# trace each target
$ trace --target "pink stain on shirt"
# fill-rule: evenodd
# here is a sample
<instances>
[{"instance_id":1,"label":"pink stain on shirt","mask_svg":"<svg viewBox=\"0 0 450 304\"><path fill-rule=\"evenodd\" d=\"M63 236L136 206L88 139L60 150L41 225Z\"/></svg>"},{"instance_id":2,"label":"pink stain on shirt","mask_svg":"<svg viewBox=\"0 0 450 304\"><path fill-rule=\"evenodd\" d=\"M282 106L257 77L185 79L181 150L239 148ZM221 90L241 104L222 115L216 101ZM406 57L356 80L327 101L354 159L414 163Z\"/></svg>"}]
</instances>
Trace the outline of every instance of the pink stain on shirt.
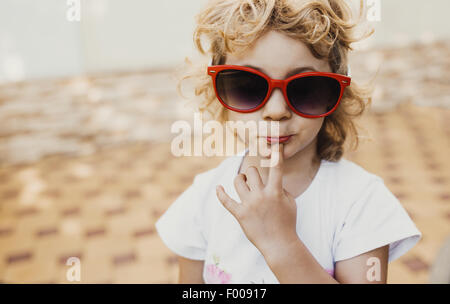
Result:
<instances>
[{"instance_id":1,"label":"pink stain on shirt","mask_svg":"<svg viewBox=\"0 0 450 304\"><path fill-rule=\"evenodd\" d=\"M230 282L231 278L231 274L229 274L220 269L217 265L213 264L210 264L206 266L206 278L208 282L208 283L217 284L226 284Z\"/></svg>"},{"instance_id":2,"label":"pink stain on shirt","mask_svg":"<svg viewBox=\"0 0 450 304\"><path fill-rule=\"evenodd\" d=\"M333 278L334 276L334 270L332 269L325 269Z\"/></svg>"}]
</instances>

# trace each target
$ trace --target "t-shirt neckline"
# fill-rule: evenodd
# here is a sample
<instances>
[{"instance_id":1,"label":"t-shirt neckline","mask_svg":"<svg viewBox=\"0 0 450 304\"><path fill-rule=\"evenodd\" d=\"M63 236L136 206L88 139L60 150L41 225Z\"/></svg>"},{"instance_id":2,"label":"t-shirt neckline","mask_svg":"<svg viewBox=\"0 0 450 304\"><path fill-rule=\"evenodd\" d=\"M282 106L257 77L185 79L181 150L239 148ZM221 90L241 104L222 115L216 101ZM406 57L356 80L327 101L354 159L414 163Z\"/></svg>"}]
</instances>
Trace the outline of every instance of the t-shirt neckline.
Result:
<instances>
[{"instance_id":1,"label":"t-shirt neckline","mask_svg":"<svg viewBox=\"0 0 450 304\"><path fill-rule=\"evenodd\" d=\"M323 159L322 158L318 169L313 179L305 191L295 198L297 202L307 195L307 193L311 192L318 182L318 181L323 173L324 167L326 160ZM249 149L247 148L236 155L238 160L237 162L237 166L234 170L234 178L238 173L242 165L244 157L248 153Z\"/></svg>"}]
</instances>

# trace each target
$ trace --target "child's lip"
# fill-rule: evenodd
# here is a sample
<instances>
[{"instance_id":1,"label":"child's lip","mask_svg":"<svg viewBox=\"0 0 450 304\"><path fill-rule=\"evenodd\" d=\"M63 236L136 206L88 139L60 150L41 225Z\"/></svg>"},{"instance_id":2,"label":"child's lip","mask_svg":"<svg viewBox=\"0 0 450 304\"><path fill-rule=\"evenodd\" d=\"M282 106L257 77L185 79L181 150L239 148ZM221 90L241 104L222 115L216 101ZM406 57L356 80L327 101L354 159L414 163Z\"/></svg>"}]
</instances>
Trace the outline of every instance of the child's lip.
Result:
<instances>
[{"instance_id":1,"label":"child's lip","mask_svg":"<svg viewBox=\"0 0 450 304\"><path fill-rule=\"evenodd\" d=\"M267 142L271 143L274 142L284 143L288 141L292 136L293 135L287 135L289 136L272 137L266 137L267 141Z\"/></svg>"}]
</instances>

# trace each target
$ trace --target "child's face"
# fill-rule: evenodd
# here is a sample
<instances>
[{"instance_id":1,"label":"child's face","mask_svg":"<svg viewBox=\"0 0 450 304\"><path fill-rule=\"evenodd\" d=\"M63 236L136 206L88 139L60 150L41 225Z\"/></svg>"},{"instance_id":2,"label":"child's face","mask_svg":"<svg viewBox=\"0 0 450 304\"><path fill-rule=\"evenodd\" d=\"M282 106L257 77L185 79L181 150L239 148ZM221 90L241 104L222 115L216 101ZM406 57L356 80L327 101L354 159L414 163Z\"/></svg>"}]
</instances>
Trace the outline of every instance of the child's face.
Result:
<instances>
[{"instance_id":1,"label":"child's face","mask_svg":"<svg viewBox=\"0 0 450 304\"><path fill-rule=\"evenodd\" d=\"M305 67L311 68L302 72L316 71L325 72L331 72L330 66L326 60L320 60L314 57L304 42L297 41L281 33L274 31L270 31L257 40L253 46L244 53L238 56L228 54L225 64L236 65L249 65L257 68L270 77L274 79L284 79L297 73L290 73L293 69ZM316 118L308 118L302 117L294 113L288 106L280 89L275 89L266 104L262 108L257 111L249 113L243 113L227 110L227 119L233 121L241 121L245 122L250 121L279 121L280 129L280 136L292 135L288 141L284 144L284 159L289 158L301 151L315 146L316 141L316 137L323 123L324 117ZM268 145L266 137L259 137L258 140Z\"/></svg>"}]
</instances>

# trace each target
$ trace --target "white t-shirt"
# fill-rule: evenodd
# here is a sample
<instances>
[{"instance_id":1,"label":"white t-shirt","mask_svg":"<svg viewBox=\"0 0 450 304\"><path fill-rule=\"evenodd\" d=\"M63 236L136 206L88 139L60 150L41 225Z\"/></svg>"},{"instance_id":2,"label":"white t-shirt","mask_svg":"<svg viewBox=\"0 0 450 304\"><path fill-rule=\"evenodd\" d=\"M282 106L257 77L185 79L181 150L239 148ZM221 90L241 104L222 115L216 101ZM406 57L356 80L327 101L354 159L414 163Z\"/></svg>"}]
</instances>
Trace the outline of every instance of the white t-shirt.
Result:
<instances>
[{"instance_id":1,"label":"white t-shirt","mask_svg":"<svg viewBox=\"0 0 450 304\"><path fill-rule=\"evenodd\" d=\"M403 255L419 241L422 235L398 200L385 185L383 179L367 171L358 165L344 158L337 162L323 160L311 184L296 200L297 206L297 232L299 237L320 265L333 277L335 261L348 259L383 246L389 244L389 263ZM228 195L236 201L241 202L233 184L247 150L235 156L229 157L215 168L195 176L192 185L180 195L155 224L158 233L168 248L178 255L195 260L204 260L203 278L206 283L279 283L258 249L248 240L239 223L229 211L225 209L216 196L215 186L221 184Z\"/></svg>"}]
</instances>

